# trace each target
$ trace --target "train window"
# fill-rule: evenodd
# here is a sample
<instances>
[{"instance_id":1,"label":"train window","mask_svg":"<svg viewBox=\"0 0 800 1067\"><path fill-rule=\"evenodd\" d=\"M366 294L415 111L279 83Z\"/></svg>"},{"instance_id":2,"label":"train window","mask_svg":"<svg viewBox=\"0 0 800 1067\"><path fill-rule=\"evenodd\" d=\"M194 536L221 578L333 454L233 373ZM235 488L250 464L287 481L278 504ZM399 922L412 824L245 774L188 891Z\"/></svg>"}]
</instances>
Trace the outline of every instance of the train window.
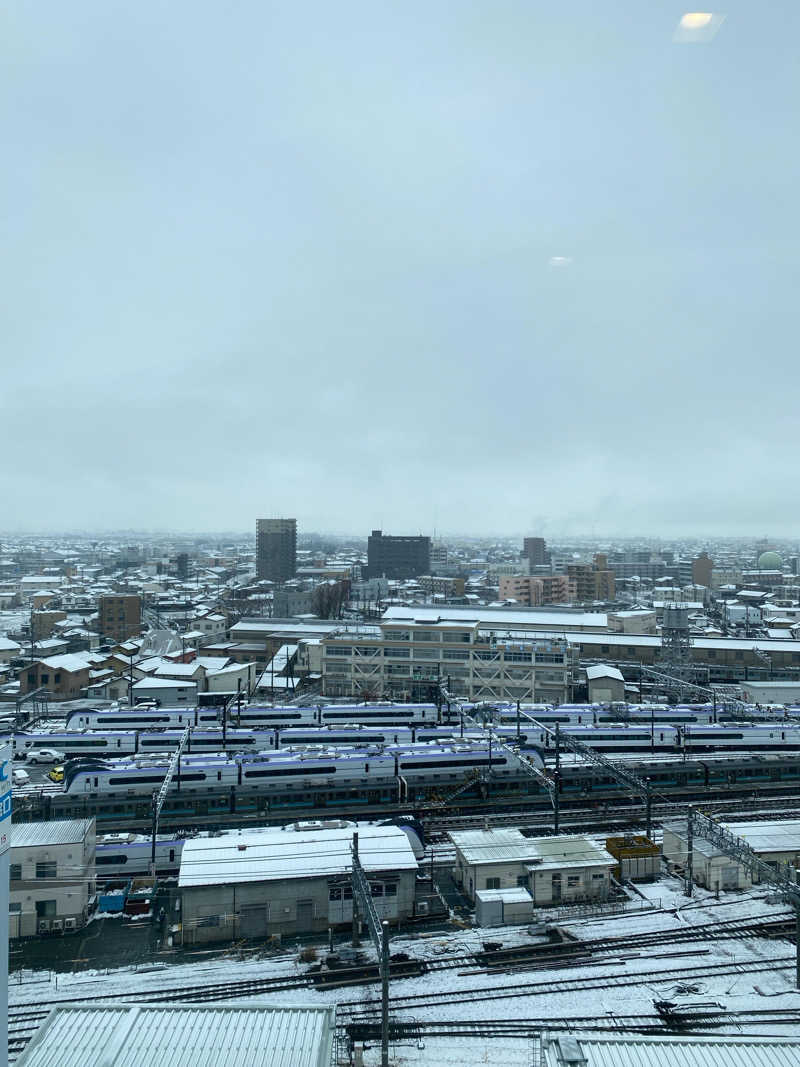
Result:
<instances>
[{"instance_id":1,"label":"train window","mask_svg":"<svg viewBox=\"0 0 800 1067\"><path fill-rule=\"evenodd\" d=\"M94 780L94 787L97 788L98 786L98 777L95 777Z\"/></svg>"},{"instance_id":2,"label":"train window","mask_svg":"<svg viewBox=\"0 0 800 1067\"><path fill-rule=\"evenodd\" d=\"M96 865L118 864L122 865L128 863L128 857L123 854L118 855L96 855Z\"/></svg>"}]
</instances>

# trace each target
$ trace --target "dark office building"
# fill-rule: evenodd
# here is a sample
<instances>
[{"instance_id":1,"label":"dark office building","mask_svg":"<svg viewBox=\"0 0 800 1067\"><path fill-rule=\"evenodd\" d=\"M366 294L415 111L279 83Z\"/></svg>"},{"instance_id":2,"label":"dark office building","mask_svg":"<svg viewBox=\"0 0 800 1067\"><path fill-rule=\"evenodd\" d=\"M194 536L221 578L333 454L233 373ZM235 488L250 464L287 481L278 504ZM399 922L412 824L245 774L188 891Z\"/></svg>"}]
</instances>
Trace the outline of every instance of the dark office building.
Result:
<instances>
[{"instance_id":1,"label":"dark office building","mask_svg":"<svg viewBox=\"0 0 800 1067\"><path fill-rule=\"evenodd\" d=\"M523 547L522 556L528 559L531 567L545 565L547 561L546 542L544 538L538 537L525 537L523 543Z\"/></svg>"},{"instance_id":2,"label":"dark office building","mask_svg":"<svg viewBox=\"0 0 800 1067\"><path fill-rule=\"evenodd\" d=\"M296 519L257 519L256 540L256 565L258 578L281 582L294 578L296 574Z\"/></svg>"},{"instance_id":3,"label":"dark office building","mask_svg":"<svg viewBox=\"0 0 800 1067\"><path fill-rule=\"evenodd\" d=\"M426 536L397 536L383 535L381 530L373 530L368 540L368 578L385 577L389 579L402 579L430 574L430 538Z\"/></svg>"}]
</instances>

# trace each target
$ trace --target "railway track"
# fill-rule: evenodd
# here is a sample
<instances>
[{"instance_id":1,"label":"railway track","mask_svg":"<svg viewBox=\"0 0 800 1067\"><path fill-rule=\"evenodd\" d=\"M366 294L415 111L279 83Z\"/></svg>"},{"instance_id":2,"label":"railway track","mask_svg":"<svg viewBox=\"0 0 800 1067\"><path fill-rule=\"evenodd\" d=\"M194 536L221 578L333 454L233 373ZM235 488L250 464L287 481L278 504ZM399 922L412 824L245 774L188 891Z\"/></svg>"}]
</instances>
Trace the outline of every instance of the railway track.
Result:
<instances>
[{"instance_id":1,"label":"railway track","mask_svg":"<svg viewBox=\"0 0 800 1067\"><path fill-rule=\"evenodd\" d=\"M414 959L393 961L389 967L393 980L445 970L502 971L510 967L535 966L546 969L565 960L571 965L597 965L600 961L593 957L622 950L708 940L728 940L749 937L779 936L794 929L794 920L777 919L760 922L749 920L725 920L680 930L671 930L582 941L552 942L543 944L437 957L432 959ZM329 989L372 984L379 981L377 963L278 977L171 987L113 994L98 994L58 998L45 1007L35 1003L21 1004L9 1009L9 1030L43 1019L50 1008L61 1004L137 1000L152 1003L186 1001L212 1001L306 988Z\"/></svg>"},{"instance_id":2,"label":"railway track","mask_svg":"<svg viewBox=\"0 0 800 1067\"><path fill-rule=\"evenodd\" d=\"M553 1016L526 1019L478 1021L448 1020L418 1020L408 1022L392 1019L390 1023L390 1041L400 1041L420 1038L453 1037L476 1037L529 1039L543 1032L624 1032L646 1034L686 1032L729 1026L744 1027L764 1025L796 1027L800 1022L800 1009L762 1009L747 1011L728 1011L721 1007L717 1010L712 1009L694 1010L686 1007L671 1020L662 1014L636 1015L608 1015L569 1017L554 1020ZM353 1042L379 1040L381 1035L380 1023L351 1022L344 1025L348 1035Z\"/></svg>"},{"instance_id":3,"label":"railway track","mask_svg":"<svg viewBox=\"0 0 800 1067\"><path fill-rule=\"evenodd\" d=\"M698 967L682 968L678 967L616 975L584 976L544 981L475 987L438 993L409 994L390 997L391 1008L395 1011L409 1010L416 1011L426 1008L438 1008L449 1005L547 995L555 993L572 993L603 989L644 985L659 985L701 980L715 977L745 975L786 970L794 974L796 957L792 955L766 961L758 960L747 962L714 964ZM337 1013L355 1019L380 1012L380 1004L365 1005L363 1001L349 1001L337 1003Z\"/></svg>"}]
</instances>

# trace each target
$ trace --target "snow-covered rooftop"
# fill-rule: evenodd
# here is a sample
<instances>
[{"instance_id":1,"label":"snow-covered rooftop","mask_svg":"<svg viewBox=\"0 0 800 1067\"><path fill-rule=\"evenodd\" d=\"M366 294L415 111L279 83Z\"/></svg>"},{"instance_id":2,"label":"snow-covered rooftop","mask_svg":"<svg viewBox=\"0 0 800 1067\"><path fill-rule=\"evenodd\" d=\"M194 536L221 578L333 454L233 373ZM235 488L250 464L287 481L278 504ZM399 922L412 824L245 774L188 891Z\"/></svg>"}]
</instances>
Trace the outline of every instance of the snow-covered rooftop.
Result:
<instances>
[{"instance_id":1,"label":"snow-covered rooftop","mask_svg":"<svg viewBox=\"0 0 800 1067\"><path fill-rule=\"evenodd\" d=\"M520 830L499 828L494 830L473 830L449 833L451 840L462 857L465 865L474 866L504 862L515 862L535 865L537 870L546 869L561 869L565 867L612 866L617 862L605 850L601 849L589 838L579 835L566 835L536 838L526 837Z\"/></svg>"},{"instance_id":2,"label":"snow-covered rooftop","mask_svg":"<svg viewBox=\"0 0 800 1067\"><path fill-rule=\"evenodd\" d=\"M351 867L351 848L354 830L359 833L359 858L365 871L416 870L417 864L408 836L397 826L361 825L331 829L277 829L247 830L217 838L189 840L183 847L178 886L185 887L274 880L286 878L321 877L347 873Z\"/></svg>"},{"instance_id":3,"label":"snow-covered rooftop","mask_svg":"<svg viewBox=\"0 0 800 1067\"><path fill-rule=\"evenodd\" d=\"M61 1005L52 1013L17 1062L20 1067L86 1067L91 1064L106 1067L134 1067L145 1062L151 1067L197 1067L200 1063L226 1067L253 1067L254 1063L278 1067L330 1067L335 1030L335 1009L326 1006L218 1005L202 1004L180 1005L125 1005L115 1006Z\"/></svg>"}]
</instances>

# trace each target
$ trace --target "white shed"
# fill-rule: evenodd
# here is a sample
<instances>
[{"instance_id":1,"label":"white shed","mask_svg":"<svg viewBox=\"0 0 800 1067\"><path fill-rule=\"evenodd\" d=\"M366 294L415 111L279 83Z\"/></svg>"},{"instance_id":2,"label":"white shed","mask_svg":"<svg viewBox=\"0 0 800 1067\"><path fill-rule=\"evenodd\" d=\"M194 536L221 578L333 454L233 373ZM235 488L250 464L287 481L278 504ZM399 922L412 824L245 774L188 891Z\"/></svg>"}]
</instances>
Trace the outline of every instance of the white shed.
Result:
<instances>
[{"instance_id":1,"label":"white shed","mask_svg":"<svg viewBox=\"0 0 800 1067\"><path fill-rule=\"evenodd\" d=\"M529 923L533 916L533 903L529 890L522 888L512 888L499 890L480 890L475 893L476 913L476 921L479 926L484 927Z\"/></svg>"}]
</instances>

